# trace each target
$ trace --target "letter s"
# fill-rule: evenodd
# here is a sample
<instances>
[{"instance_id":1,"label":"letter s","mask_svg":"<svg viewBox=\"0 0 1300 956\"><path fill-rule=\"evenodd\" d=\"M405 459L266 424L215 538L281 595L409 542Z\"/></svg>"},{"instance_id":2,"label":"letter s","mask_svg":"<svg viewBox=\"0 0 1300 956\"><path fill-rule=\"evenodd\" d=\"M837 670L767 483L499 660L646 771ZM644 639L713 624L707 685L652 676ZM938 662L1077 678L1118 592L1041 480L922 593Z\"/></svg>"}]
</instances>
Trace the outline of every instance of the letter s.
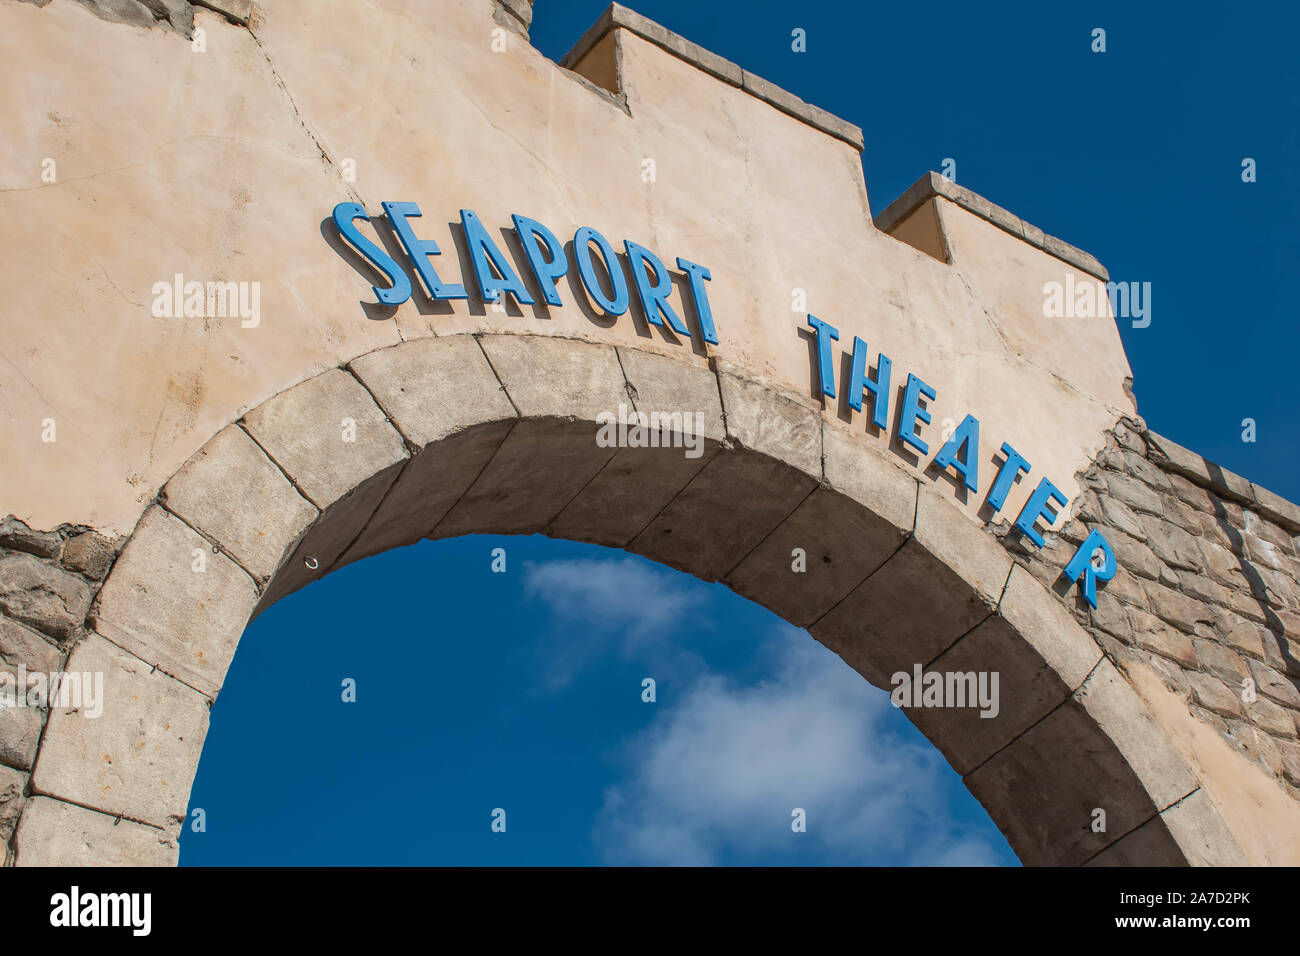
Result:
<instances>
[{"instance_id":1,"label":"letter s","mask_svg":"<svg viewBox=\"0 0 1300 956\"><path fill-rule=\"evenodd\" d=\"M337 205L333 208L332 219L342 238L381 272L391 282L391 288L371 287L380 304L397 306L410 299L412 290L409 278L395 260L359 232L353 223L357 218L369 222L370 218L362 206L356 203L345 202Z\"/></svg>"}]
</instances>

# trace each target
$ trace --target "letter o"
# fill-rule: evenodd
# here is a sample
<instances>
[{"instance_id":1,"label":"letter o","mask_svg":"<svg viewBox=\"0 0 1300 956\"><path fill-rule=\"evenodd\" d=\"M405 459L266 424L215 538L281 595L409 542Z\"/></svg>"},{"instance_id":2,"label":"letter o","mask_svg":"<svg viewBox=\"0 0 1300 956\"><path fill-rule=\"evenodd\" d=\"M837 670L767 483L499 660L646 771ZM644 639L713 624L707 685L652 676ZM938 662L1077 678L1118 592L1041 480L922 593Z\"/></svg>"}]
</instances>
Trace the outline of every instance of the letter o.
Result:
<instances>
[{"instance_id":1,"label":"letter o","mask_svg":"<svg viewBox=\"0 0 1300 956\"><path fill-rule=\"evenodd\" d=\"M618 316L626 312L629 305L629 291L627 281L615 252L607 240L597 231L589 227L580 227L574 235L574 256L582 282L589 297L609 315ZM598 281L593 267L591 248L593 242L599 250L611 279L613 295L611 299L606 296Z\"/></svg>"}]
</instances>

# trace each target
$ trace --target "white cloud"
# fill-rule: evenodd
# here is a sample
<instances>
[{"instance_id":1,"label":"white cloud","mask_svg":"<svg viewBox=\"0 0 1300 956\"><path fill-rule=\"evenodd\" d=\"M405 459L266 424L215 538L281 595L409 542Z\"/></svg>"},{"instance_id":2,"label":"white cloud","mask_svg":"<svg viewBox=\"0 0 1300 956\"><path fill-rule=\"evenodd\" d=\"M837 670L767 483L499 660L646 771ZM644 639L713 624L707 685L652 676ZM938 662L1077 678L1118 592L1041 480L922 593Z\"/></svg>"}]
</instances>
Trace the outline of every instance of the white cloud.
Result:
<instances>
[{"instance_id":1,"label":"white cloud","mask_svg":"<svg viewBox=\"0 0 1300 956\"><path fill-rule=\"evenodd\" d=\"M700 612L708 600L705 584L631 555L608 559L579 559L542 562L525 562L523 582L525 596L545 601L565 633L542 642L548 688L557 689L566 686L583 667L611 649L624 658L636 656L656 662L656 673L680 675L703 667L697 654L678 647L669 637L687 622L697 630L710 620Z\"/></svg>"},{"instance_id":2,"label":"white cloud","mask_svg":"<svg viewBox=\"0 0 1300 956\"><path fill-rule=\"evenodd\" d=\"M865 863L887 857L917 863L968 865L998 862L994 849L977 837L954 828L944 787L947 771L941 755L927 744L904 741L887 731L889 699L803 632L786 626L777 641L772 679L741 688L715 676L700 678L678 707L662 710L649 728L635 739L626 755L628 777L609 790L593 837L610 862L662 864L709 864L727 852L730 859L779 859L802 839L816 842L819 856L841 863ZM807 833L791 832L791 811L798 806L807 812Z\"/></svg>"}]
</instances>

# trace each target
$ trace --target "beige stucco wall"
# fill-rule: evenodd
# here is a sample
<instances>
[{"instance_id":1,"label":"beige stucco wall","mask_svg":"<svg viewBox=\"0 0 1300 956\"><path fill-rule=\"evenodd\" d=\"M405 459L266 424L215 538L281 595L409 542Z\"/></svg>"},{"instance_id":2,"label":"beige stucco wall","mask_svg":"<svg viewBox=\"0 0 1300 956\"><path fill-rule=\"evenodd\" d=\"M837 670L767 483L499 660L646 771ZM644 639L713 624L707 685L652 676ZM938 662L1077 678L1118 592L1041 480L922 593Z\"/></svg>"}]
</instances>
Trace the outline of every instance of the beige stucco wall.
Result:
<instances>
[{"instance_id":1,"label":"beige stucco wall","mask_svg":"<svg viewBox=\"0 0 1300 956\"><path fill-rule=\"evenodd\" d=\"M874 229L857 150L623 29L619 36L626 108L549 62L515 33L494 53L491 0L392 0L380 6L333 0L268 0L254 33L201 9L195 15L208 40L201 54L179 35L103 22L70 0L42 7L2 0L0 53L13 80L1 93L0 213L4 242L0 438L23 467L0 470L0 508L40 528L71 521L125 534L166 479L222 426L296 381L401 337L480 331L556 334L686 353L692 346L637 327L629 313L611 324L588 319L563 280L561 309L497 312L464 300L427 316L409 301L390 319L368 319L369 284L322 237L322 224L336 203L354 198L376 215L382 200L418 201L417 234L443 246L439 269L446 281L463 280L449 225L462 207L475 209L495 236L513 211L539 219L566 241L580 224L648 245L670 266L677 255L707 266L719 344L709 351L812 397L814 376L803 314L791 310L792 289L806 290L808 311L839 327L844 351L858 334L893 359L895 387L913 370L939 391L924 435L936 452L942 420L974 413L982 423L981 493L965 505L973 514L992 480L991 456L1006 439L1035 464L1003 513L1013 519L1029 489L1045 475L1073 497L1074 475L1096 454L1104 428L1134 409L1122 386L1129 370L1112 322L1044 319L1041 286L1070 267L950 203L939 202L954 261L946 265ZM261 324L246 330L234 319L156 319L150 314L151 286L180 272L188 279L261 282ZM57 183L40 182L44 157L57 161ZM57 442L40 441L45 418L57 421ZM646 158L656 161L656 181L642 181ZM355 162L356 182L343 181L343 160Z\"/></svg>"}]
</instances>

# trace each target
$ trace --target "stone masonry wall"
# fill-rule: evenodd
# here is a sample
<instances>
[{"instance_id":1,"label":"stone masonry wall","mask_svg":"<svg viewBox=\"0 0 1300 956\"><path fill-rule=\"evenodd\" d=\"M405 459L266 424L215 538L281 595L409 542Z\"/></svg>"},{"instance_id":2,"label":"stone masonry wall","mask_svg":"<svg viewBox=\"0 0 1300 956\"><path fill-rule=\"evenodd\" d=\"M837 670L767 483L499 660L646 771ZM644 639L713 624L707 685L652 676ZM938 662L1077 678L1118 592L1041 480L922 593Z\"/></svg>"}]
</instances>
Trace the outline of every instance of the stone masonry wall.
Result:
<instances>
[{"instance_id":1,"label":"stone masonry wall","mask_svg":"<svg viewBox=\"0 0 1300 956\"><path fill-rule=\"evenodd\" d=\"M12 517L0 521L0 670L16 676L20 665L29 673L62 671L71 649L87 635L87 614L94 598L116 557L118 543L82 527L65 526L53 531L34 531ZM30 777L49 712L48 708L0 707L0 863L13 865L12 836L24 802L30 795Z\"/></svg>"},{"instance_id":2,"label":"stone masonry wall","mask_svg":"<svg viewBox=\"0 0 1300 956\"><path fill-rule=\"evenodd\" d=\"M1293 799L1300 800L1300 544L1300 508L1148 430L1140 419L1123 419L1107 437L1107 447L1079 478L1083 491L1075 503L1073 518L1031 558L1028 546L1001 527L994 531L1026 567L1063 597L1117 667L1137 659L1153 667L1169 689L1185 698L1192 713L1215 728L1226 741L1263 767ZM1098 588L1098 607L1092 610L1061 572L1091 527L1101 529L1115 552L1119 568L1114 578Z\"/></svg>"}]
</instances>

